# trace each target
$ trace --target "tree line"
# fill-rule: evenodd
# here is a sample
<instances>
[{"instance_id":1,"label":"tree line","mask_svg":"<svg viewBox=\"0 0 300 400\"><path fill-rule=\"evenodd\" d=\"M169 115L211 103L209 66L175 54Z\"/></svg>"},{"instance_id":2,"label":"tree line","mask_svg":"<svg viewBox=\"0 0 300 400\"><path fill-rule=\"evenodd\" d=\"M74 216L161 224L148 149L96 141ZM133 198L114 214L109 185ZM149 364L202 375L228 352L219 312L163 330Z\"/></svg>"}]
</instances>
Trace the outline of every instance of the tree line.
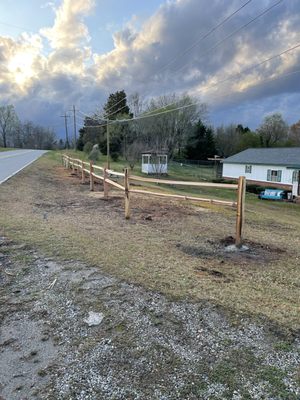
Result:
<instances>
[{"instance_id":1,"label":"tree line","mask_svg":"<svg viewBox=\"0 0 300 400\"><path fill-rule=\"evenodd\" d=\"M57 143L56 136L53 130L36 124L30 121L24 122L20 121L13 105L6 105L4 106L0 106L0 146L4 147L42 149L47 150L57 148Z\"/></svg>"},{"instance_id":2,"label":"tree line","mask_svg":"<svg viewBox=\"0 0 300 400\"><path fill-rule=\"evenodd\" d=\"M121 90L110 94L105 104L95 111L93 115L85 118L83 127L79 131L79 138L76 145L78 150L83 150L90 153L95 144L102 154L107 155L107 137L109 129L110 157L115 160L122 156L132 166L141 159L141 153L145 152L162 153L167 153L170 158L177 159L205 160L216 155L227 157L245 149L252 147L300 146L300 121L290 126L284 120L281 114L277 113L266 116L258 128L254 131L240 124L233 124L214 127L209 123L206 104L199 104L196 99L187 94L177 95L175 94L144 100L136 93L129 97ZM40 126L29 121L25 122L20 122L13 105L0 106L0 146L7 147L49 149L64 148L65 144L61 138L58 143L53 130Z\"/></svg>"},{"instance_id":3,"label":"tree line","mask_svg":"<svg viewBox=\"0 0 300 400\"><path fill-rule=\"evenodd\" d=\"M266 116L258 128L254 131L240 124L233 124L214 127L209 124L206 104L198 104L196 99L187 94L162 96L144 101L137 93L128 98L124 90L110 94L104 106L95 111L93 115L85 118L83 127L79 130L79 138L77 142L77 149L89 152L96 143L102 154L106 155L107 149L107 133L109 129L110 145L110 156L115 160L122 156L133 166L141 157L141 152L167 153L170 158L177 159L206 160L216 155L227 157L251 147L300 146L300 121L291 126L286 123L281 114L277 113ZM118 119L124 121L116 123ZM143 118L133 119L138 116Z\"/></svg>"}]
</instances>

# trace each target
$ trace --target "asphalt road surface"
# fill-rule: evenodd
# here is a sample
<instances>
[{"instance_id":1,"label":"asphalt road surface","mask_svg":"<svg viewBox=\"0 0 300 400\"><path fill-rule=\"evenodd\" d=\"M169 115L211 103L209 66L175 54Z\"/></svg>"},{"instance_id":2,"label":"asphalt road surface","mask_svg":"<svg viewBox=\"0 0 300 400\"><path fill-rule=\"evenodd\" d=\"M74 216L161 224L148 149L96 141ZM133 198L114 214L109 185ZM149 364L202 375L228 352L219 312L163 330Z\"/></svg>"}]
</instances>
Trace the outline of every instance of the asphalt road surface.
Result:
<instances>
[{"instance_id":1,"label":"asphalt road surface","mask_svg":"<svg viewBox=\"0 0 300 400\"><path fill-rule=\"evenodd\" d=\"M45 151L39 150L29 150L16 150L4 152L0 152L0 184L4 182L11 177L33 162L45 153Z\"/></svg>"}]
</instances>

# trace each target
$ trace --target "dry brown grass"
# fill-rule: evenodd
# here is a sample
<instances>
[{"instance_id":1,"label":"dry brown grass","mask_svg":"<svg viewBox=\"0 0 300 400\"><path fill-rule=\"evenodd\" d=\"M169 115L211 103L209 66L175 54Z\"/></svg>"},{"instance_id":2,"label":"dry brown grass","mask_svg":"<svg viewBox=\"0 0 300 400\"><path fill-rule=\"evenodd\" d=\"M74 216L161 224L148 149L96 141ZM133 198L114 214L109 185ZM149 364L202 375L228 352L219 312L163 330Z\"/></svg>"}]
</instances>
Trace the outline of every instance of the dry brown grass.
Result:
<instances>
[{"instance_id":1,"label":"dry brown grass","mask_svg":"<svg viewBox=\"0 0 300 400\"><path fill-rule=\"evenodd\" d=\"M235 210L212 206L200 207L189 203L137 196L132 198L132 220L124 221L123 200L119 193L113 192L113 196L106 202L102 197L102 191L90 193L88 185L80 185L79 180L59 166L55 155L49 154L3 185L0 190L0 226L4 234L42 250L46 254L67 259L78 259L100 267L103 271L173 297L212 301L235 312L263 316L289 327L297 328L299 320L300 212L300 205L257 202L252 195L247 200L245 238L251 249L251 253L233 254L225 253L223 239L234 234L235 222Z\"/></svg>"}]
</instances>

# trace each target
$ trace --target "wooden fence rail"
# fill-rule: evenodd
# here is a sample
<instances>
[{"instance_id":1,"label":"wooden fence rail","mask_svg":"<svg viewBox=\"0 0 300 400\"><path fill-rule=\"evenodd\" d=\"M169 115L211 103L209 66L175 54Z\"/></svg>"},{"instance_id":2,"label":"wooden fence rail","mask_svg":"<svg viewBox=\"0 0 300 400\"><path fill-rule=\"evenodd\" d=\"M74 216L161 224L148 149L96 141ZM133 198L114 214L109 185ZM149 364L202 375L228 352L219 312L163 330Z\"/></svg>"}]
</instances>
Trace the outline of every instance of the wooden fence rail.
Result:
<instances>
[{"instance_id":1,"label":"wooden fence rail","mask_svg":"<svg viewBox=\"0 0 300 400\"><path fill-rule=\"evenodd\" d=\"M237 247L242 247L242 237L244 221L245 200L246 180L244 176L240 176L237 184L233 184L206 182L177 181L162 179L141 177L129 174L129 169L125 168L124 173L114 171L109 169L94 165L92 161L88 163L78 159L74 159L66 155L62 155L62 162L65 167L72 169L73 174L77 173L81 178L81 182L85 183L86 177L89 177L90 190L94 191L95 179L102 181L104 189L104 198L109 198L109 186L112 186L124 192L125 204L125 218L130 219L130 194L139 194L184 200L196 201L225 206L236 207L237 211L236 216L236 236L235 243ZM130 187L130 181L138 181L146 183L152 183L168 185L216 188L217 189L232 189L237 190L237 202L214 199L204 198L193 196L187 196L180 194L161 193L150 190L134 189ZM114 181L115 177L124 179L124 186ZM96 174L95 170L101 171L102 175Z\"/></svg>"}]
</instances>

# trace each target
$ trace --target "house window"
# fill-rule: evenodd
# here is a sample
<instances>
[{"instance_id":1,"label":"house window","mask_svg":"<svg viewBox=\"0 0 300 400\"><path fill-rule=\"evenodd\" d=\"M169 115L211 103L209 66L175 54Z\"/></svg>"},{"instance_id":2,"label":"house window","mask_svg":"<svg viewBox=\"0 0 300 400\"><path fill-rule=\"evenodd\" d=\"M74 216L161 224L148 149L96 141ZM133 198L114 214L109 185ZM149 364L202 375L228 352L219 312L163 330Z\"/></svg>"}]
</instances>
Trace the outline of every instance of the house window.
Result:
<instances>
[{"instance_id":1,"label":"house window","mask_svg":"<svg viewBox=\"0 0 300 400\"><path fill-rule=\"evenodd\" d=\"M267 173L267 181L277 182L281 182L282 172L281 170L268 170Z\"/></svg>"},{"instance_id":2,"label":"house window","mask_svg":"<svg viewBox=\"0 0 300 400\"><path fill-rule=\"evenodd\" d=\"M252 172L252 166L250 165L245 165L245 173L247 173L251 174Z\"/></svg>"},{"instance_id":3,"label":"house window","mask_svg":"<svg viewBox=\"0 0 300 400\"><path fill-rule=\"evenodd\" d=\"M294 170L293 173L292 178L292 182L298 182L299 178L299 172L298 170Z\"/></svg>"}]
</instances>

